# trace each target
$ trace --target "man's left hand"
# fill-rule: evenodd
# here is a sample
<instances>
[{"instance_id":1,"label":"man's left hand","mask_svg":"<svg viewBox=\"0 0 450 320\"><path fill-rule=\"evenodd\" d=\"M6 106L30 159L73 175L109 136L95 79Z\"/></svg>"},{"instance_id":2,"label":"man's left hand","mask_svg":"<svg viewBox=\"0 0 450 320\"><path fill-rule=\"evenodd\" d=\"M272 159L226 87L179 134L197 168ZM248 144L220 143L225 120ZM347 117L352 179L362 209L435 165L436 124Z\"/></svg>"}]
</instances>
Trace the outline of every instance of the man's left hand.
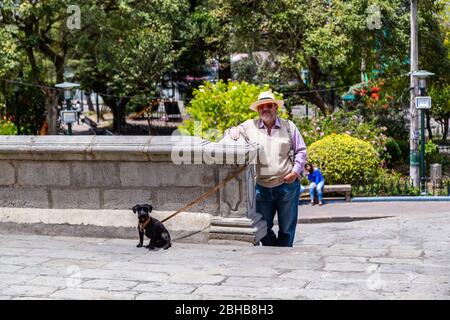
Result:
<instances>
[{"instance_id":1,"label":"man's left hand","mask_svg":"<svg viewBox=\"0 0 450 320\"><path fill-rule=\"evenodd\" d=\"M297 173L293 172L290 173L283 178L283 181L286 183L290 184L294 182L298 177Z\"/></svg>"}]
</instances>

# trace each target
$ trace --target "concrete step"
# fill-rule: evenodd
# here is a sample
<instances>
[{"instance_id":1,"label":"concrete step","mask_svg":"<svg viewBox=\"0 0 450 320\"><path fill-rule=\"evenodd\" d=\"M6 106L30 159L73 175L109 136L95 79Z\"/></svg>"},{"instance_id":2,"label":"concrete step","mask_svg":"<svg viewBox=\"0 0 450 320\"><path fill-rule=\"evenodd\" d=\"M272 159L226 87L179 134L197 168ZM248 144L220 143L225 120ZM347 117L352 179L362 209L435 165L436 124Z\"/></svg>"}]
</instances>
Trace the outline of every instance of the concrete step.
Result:
<instances>
[{"instance_id":1,"label":"concrete step","mask_svg":"<svg viewBox=\"0 0 450 320\"><path fill-rule=\"evenodd\" d=\"M97 210L75 209L48 209L26 208L14 208L4 207L0 209L0 232L6 233L37 234L41 235L64 236L94 237L107 238L134 238L138 239L137 226L137 216L130 210ZM164 223L171 235L172 239L187 242L207 242L211 218L209 214L190 212L181 212L180 214ZM172 213L168 211L153 211L151 215L160 221Z\"/></svg>"}]
</instances>

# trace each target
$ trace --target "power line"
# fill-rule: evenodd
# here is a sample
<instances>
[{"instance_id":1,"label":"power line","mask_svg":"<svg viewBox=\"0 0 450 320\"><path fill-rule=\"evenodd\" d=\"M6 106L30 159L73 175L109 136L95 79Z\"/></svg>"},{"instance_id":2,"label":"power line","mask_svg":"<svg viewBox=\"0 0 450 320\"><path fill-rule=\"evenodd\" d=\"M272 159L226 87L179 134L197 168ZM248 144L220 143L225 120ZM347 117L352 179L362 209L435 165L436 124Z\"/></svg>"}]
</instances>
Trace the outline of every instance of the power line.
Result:
<instances>
[{"instance_id":1,"label":"power line","mask_svg":"<svg viewBox=\"0 0 450 320\"><path fill-rule=\"evenodd\" d=\"M356 84L327 88L322 89L302 90L294 91L280 92L284 95L303 94L321 92L333 91L341 89L350 88L354 86L361 85L365 84L365 82L361 82ZM34 87L44 89L64 91L64 89L32 83L25 82L2 78L0 80L7 83L16 84L24 86ZM162 99L161 97L153 96L138 95L128 96L124 95L120 96L107 93L95 92L97 94L103 97L120 98L118 99L125 98L131 99L138 98L152 100L158 99ZM409 76L407 72L406 74L402 74L385 78L379 78L383 81L388 81L394 79L402 77ZM186 101L192 100L190 99L180 99Z\"/></svg>"}]
</instances>

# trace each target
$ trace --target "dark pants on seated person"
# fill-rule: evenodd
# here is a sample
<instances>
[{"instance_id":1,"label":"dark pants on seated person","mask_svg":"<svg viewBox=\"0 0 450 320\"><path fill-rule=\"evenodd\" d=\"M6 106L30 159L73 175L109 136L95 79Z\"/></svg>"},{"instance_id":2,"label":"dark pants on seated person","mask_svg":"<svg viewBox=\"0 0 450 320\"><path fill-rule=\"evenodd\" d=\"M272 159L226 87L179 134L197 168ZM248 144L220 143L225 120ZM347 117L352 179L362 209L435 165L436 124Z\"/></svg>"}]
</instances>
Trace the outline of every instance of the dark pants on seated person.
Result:
<instances>
[{"instance_id":1,"label":"dark pants on seated person","mask_svg":"<svg viewBox=\"0 0 450 320\"><path fill-rule=\"evenodd\" d=\"M258 184L256 186L256 211L262 215L267 224L267 234L260 242L265 246L283 246L292 247L293 245L297 223L299 198L300 192L300 185L297 179L296 181L290 184L285 183L277 187L271 188L265 188ZM278 225L279 226L278 237L277 237L272 229L275 213L277 213Z\"/></svg>"}]
</instances>

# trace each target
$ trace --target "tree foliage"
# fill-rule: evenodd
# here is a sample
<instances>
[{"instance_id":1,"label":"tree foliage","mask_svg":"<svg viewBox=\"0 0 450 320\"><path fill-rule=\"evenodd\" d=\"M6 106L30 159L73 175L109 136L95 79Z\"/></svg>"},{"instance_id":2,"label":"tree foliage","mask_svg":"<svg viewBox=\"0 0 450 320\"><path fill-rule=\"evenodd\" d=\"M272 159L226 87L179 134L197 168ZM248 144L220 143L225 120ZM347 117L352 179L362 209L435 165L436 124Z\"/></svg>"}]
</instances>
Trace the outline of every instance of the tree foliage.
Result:
<instances>
[{"instance_id":1,"label":"tree foliage","mask_svg":"<svg viewBox=\"0 0 450 320\"><path fill-rule=\"evenodd\" d=\"M243 82L230 81L226 83L220 81L214 84L207 82L198 89L194 90L194 97L187 108L186 112L190 115L190 119L185 120L183 125L179 128L182 133L192 135L200 136L205 139L215 141L221 138L226 129L239 124L249 119L257 118L257 113L249 108L252 103L256 101L260 92L269 90L269 86L259 86ZM286 117L286 112L280 111L280 116ZM276 98L282 98L280 94L274 92Z\"/></svg>"}]
</instances>

